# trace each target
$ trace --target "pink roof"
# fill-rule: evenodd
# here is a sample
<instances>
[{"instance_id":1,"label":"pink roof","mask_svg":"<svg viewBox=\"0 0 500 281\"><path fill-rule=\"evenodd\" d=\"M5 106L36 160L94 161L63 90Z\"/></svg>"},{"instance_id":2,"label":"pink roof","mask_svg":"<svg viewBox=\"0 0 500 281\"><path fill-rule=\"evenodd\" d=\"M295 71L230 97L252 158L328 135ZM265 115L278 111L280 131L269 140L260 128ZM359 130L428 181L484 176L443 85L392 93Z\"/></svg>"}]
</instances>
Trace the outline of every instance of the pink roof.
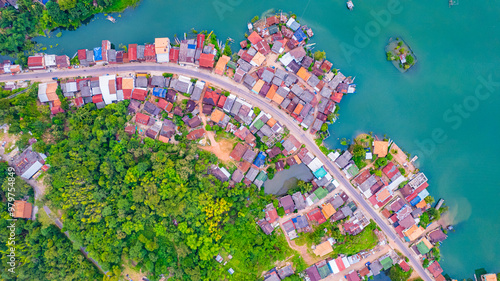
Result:
<instances>
[{"instance_id":1,"label":"pink roof","mask_svg":"<svg viewBox=\"0 0 500 281\"><path fill-rule=\"evenodd\" d=\"M404 272L408 272L411 268L410 267L406 262L407 261L401 260L399 264L403 270Z\"/></svg>"},{"instance_id":2,"label":"pink roof","mask_svg":"<svg viewBox=\"0 0 500 281\"><path fill-rule=\"evenodd\" d=\"M208 54L202 53L200 56L200 58L199 63L200 67L213 68L214 64L214 54Z\"/></svg>"},{"instance_id":3,"label":"pink roof","mask_svg":"<svg viewBox=\"0 0 500 281\"><path fill-rule=\"evenodd\" d=\"M85 60L86 58L86 51L85 49L82 49L78 50L78 59L81 60Z\"/></svg>"},{"instance_id":4,"label":"pink roof","mask_svg":"<svg viewBox=\"0 0 500 281\"><path fill-rule=\"evenodd\" d=\"M198 49L202 49L204 44L205 38L205 34L199 33L197 36L197 47Z\"/></svg>"},{"instance_id":5,"label":"pink roof","mask_svg":"<svg viewBox=\"0 0 500 281\"><path fill-rule=\"evenodd\" d=\"M103 96L101 95L96 95L92 97L92 102L95 103L103 102Z\"/></svg>"}]
</instances>

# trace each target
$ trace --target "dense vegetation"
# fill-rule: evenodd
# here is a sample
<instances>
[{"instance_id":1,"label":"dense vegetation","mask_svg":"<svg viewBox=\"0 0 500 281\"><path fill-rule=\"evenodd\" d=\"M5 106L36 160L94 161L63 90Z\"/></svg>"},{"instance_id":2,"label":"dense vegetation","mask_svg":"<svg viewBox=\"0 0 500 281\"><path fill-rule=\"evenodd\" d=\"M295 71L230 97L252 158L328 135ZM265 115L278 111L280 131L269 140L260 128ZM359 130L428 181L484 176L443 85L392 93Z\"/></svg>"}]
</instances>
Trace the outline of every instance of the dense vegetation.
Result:
<instances>
[{"instance_id":1,"label":"dense vegetation","mask_svg":"<svg viewBox=\"0 0 500 281\"><path fill-rule=\"evenodd\" d=\"M11 218L6 211L7 207L6 203L0 202L1 213L0 226L0 251L2 254L0 265L0 279L5 280L101 280L102 278L98 270L91 262L87 261L80 251L73 248L70 241L56 226L52 225L44 227L41 223L34 221L17 220L15 231L16 239L15 252L17 261L23 263L15 265L15 273L8 272L11 267L7 264L9 258L7 255L9 246L6 243L11 232L7 227L10 223L7 219Z\"/></svg>"},{"instance_id":2,"label":"dense vegetation","mask_svg":"<svg viewBox=\"0 0 500 281\"><path fill-rule=\"evenodd\" d=\"M130 137L122 130L126 121L126 102L109 106L98 111L85 107L68 117L66 135L49 148L50 175L47 179L52 186L47 196L54 208L63 210L64 230L68 230L76 247L85 247L104 269L116 276L120 275L121 264L133 265L158 277L160 274L171 275L180 280L218 280L230 274L226 271L231 267L236 271L233 277L239 280L256 280L261 272L272 268L275 261L282 260L293 255L285 241L284 235L266 236L255 223L255 217L262 213L263 206L272 199L262 193L258 193L254 187L246 188L240 185L229 189L227 183L222 183L206 173L211 164L217 164L217 159L214 155L198 150L195 145L184 143L176 145L135 137ZM234 256L225 267L217 263L213 257L220 253L227 260L228 253Z\"/></svg>"},{"instance_id":3,"label":"dense vegetation","mask_svg":"<svg viewBox=\"0 0 500 281\"><path fill-rule=\"evenodd\" d=\"M93 0L64 0L56 1L52 0L48 2L45 7L37 1L27 0L17 0L18 8L17 10L12 6L2 9L2 14L0 18L0 49L4 55L12 55L21 53L32 50L35 45L31 38L42 35L46 32L60 27L63 28L73 29L78 27L86 20L96 13L105 12L120 11L128 7L136 4L139 0L97 0L97 5L93 5ZM26 57L21 54L17 63L26 64Z\"/></svg>"}]
</instances>

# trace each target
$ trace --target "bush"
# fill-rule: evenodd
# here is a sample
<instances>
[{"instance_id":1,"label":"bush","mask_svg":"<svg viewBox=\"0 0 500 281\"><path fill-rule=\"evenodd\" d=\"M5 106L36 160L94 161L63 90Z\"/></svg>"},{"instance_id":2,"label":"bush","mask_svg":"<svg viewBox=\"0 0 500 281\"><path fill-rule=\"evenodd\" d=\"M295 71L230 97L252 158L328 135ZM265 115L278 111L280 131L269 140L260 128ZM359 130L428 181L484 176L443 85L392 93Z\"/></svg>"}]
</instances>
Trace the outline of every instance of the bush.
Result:
<instances>
[{"instance_id":1,"label":"bush","mask_svg":"<svg viewBox=\"0 0 500 281\"><path fill-rule=\"evenodd\" d=\"M208 123L205 127L205 130L208 131L212 131L212 125L211 127Z\"/></svg>"},{"instance_id":2,"label":"bush","mask_svg":"<svg viewBox=\"0 0 500 281\"><path fill-rule=\"evenodd\" d=\"M326 58L326 52L324 51L319 51L319 50L314 53L314 59L318 61L320 61Z\"/></svg>"},{"instance_id":3,"label":"bush","mask_svg":"<svg viewBox=\"0 0 500 281\"><path fill-rule=\"evenodd\" d=\"M412 270L407 271L409 272L404 272L400 265L399 264L397 265L392 266L389 272L389 276L392 281L404 281L408 280L412 272Z\"/></svg>"},{"instance_id":4,"label":"bush","mask_svg":"<svg viewBox=\"0 0 500 281\"><path fill-rule=\"evenodd\" d=\"M259 16L256 16L251 19L251 23L254 23L259 20Z\"/></svg>"},{"instance_id":5,"label":"bush","mask_svg":"<svg viewBox=\"0 0 500 281\"><path fill-rule=\"evenodd\" d=\"M281 217L285 215L285 211L283 207L279 207L277 210L278 217L279 216Z\"/></svg>"},{"instance_id":6,"label":"bush","mask_svg":"<svg viewBox=\"0 0 500 281\"><path fill-rule=\"evenodd\" d=\"M163 73L163 77L169 78L174 76L173 75L172 73L171 73Z\"/></svg>"},{"instance_id":7,"label":"bush","mask_svg":"<svg viewBox=\"0 0 500 281\"><path fill-rule=\"evenodd\" d=\"M404 168L400 167L399 169L398 167L399 172L404 176L406 175L406 170Z\"/></svg>"},{"instance_id":8,"label":"bush","mask_svg":"<svg viewBox=\"0 0 500 281\"><path fill-rule=\"evenodd\" d=\"M387 158L381 157L383 158L379 158L376 160L376 164L380 167L386 166L387 164Z\"/></svg>"},{"instance_id":9,"label":"bush","mask_svg":"<svg viewBox=\"0 0 500 281\"><path fill-rule=\"evenodd\" d=\"M261 110L260 108L256 107L253 108L253 109L256 116L258 116L260 114Z\"/></svg>"}]
</instances>

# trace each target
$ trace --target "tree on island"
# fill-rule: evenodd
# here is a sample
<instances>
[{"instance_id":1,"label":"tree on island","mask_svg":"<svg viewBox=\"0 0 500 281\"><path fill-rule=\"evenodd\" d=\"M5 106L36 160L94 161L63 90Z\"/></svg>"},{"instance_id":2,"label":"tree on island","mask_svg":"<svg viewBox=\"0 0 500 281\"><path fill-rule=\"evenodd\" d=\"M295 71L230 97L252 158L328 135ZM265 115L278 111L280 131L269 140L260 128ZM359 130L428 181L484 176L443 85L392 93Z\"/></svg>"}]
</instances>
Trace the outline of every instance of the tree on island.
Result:
<instances>
[{"instance_id":1,"label":"tree on island","mask_svg":"<svg viewBox=\"0 0 500 281\"><path fill-rule=\"evenodd\" d=\"M412 55L408 55L407 57L406 55L406 60L407 64L411 66L412 65L414 64L414 59Z\"/></svg>"},{"instance_id":2,"label":"tree on island","mask_svg":"<svg viewBox=\"0 0 500 281\"><path fill-rule=\"evenodd\" d=\"M259 20L259 16L256 16L251 19L251 23L254 23Z\"/></svg>"},{"instance_id":3,"label":"tree on island","mask_svg":"<svg viewBox=\"0 0 500 281\"><path fill-rule=\"evenodd\" d=\"M314 53L314 58L316 61L320 61L326 58L326 52L324 51L319 51L319 50Z\"/></svg>"}]
</instances>

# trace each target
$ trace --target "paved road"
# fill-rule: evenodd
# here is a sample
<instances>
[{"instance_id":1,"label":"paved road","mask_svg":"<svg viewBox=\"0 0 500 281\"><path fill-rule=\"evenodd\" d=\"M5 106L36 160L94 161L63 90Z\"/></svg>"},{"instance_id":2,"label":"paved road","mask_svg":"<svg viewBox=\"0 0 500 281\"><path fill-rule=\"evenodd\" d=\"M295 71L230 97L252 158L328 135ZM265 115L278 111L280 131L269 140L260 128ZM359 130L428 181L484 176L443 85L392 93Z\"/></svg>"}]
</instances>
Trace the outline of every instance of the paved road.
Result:
<instances>
[{"instance_id":1,"label":"paved road","mask_svg":"<svg viewBox=\"0 0 500 281\"><path fill-rule=\"evenodd\" d=\"M278 120L290 130L290 134L294 135L301 143L305 144L309 151L317 156L325 165L325 166L339 182L348 195L360 204L362 208L366 210L368 217L374 220L389 239L393 241L402 253L404 255L409 258L409 262L419 275L426 281L432 281L432 279L419 262L418 256L410 251L397 236L394 229L388 225L354 188L336 165L331 162L321 151L314 141L312 135L308 134L301 129L296 121L288 115L274 106L268 101L261 97L253 93L242 85L235 82L227 77L219 76L205 70L173 64L139 63L102 66L96 66L88 68L84 68L63 70L57 70L53 72L32 72L15 75L8 75L0 76L0 82L18 80L35 80L50 79L53 77L72 77L93 75L91 76L128 72L149 72L154 71L167 72L194 77L219 86L244 99L266 112L271 113L276 120Z\"/></svg>"}]
</instances>

